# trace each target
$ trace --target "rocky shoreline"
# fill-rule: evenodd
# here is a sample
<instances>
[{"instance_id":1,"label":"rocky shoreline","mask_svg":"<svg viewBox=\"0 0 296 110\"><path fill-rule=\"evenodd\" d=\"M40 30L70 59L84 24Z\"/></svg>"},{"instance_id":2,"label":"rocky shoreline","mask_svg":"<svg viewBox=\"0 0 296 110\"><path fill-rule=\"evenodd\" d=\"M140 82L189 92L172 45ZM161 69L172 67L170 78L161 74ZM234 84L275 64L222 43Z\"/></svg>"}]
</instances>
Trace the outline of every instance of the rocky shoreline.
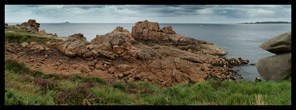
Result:
<instances>
[{"instance_id":1,"label":"rocky shoreline","mask_svg":"<svg viewBox=\"0 0 296 110\"><path fill-rule=\"evenodd\" d=\"M221 80L236 79L235 75L236 71L232 70L232 66L238 66L248 64L249 61L239 58L228 58L224 57L227 53L227 52L211 43L206 41L197 40L189 37L186 37L176 33L171 26L160 28L158 23L146 21L137 22L133 27L131 32L121 27L117 27L111 32L104 35L97 35L96 38L88 42L82 34L75 34L68 37L53 39L43 44L41 44L34 42L13 43L5 42L5 59L12 59L32 66L33 69L39 68L46 73L59 74L82 74L93 77L97 77L101 79L126 79L132 81L147 81L156 83L165 86L171 86L180 83L184 83L205 81L209 77L221 79ZM29 21L28 24L32 23L31 32L39 34L39 25ZM26 28L20 27L25 30L29 27L26 24Z\"/></svg>"}]
</instances>

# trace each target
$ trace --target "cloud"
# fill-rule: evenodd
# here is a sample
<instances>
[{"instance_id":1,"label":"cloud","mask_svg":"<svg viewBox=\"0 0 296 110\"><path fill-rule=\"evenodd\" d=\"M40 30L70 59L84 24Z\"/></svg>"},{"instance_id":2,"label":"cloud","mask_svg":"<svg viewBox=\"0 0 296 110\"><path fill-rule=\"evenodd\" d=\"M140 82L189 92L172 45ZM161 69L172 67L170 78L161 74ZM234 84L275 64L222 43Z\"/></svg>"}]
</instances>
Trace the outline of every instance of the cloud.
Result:
<instances>
[{"instance_id":1,"label":"cloud","mask_svg":"<svg viewBox=\"0 0 296 110\"><path fill-rule=\"evenodd\" d=\"M250 17L259 16L257 15L264 16L273 15L274 13L275 12L271 10L259 9L251 9L247 11L247 13Z\"/></svg>"},{"instance_id":2,"label":"cloud","mask_svg":"<svg viewBox=\"0 0 296 110\"><path fill-rule=\"evenodd\" d=\"M220 11L219 13L227 13L229 11L222 10L224 11Z\"/></svg>"},{"instance_id":3,"label":"cloud","mask_svg":"<svg viewBox=\"0 0 296 110\"><path fill-rule=\"evenodd\" d=\"M41 22L62 22L66 21L75 22L128 22L133 23L142 20L146 19L151 20L159 20L163 22L222 22L233 22L246 21L254 19L263 21L267 19L280 19L284 20L291 21L291 5L5 5L5 22L20 22L27 21L28 18L34 18Z\"/></svg>"},{"instance_id":4,"label":"cloud","mask_svg":"<svg viewBox=\"0 0 296 110\"><path fill-rule=\"evenodd\" d=\"M202 9L201 10L197 10L195 11L199 14L210 14L215 13L210 9Z\"/></svg>"}]
</instances>

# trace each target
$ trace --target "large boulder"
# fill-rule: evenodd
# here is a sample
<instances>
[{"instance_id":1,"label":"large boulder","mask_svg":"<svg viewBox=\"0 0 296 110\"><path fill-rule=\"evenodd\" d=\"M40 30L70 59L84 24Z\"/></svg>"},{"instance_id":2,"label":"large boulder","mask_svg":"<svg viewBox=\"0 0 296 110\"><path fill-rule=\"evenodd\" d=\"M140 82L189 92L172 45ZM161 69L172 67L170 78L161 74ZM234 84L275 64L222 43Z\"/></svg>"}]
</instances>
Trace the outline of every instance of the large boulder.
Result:
<instances>
[{"instance_id":1,"label":"large boulder","mask_svg":"<svg viewBox=\"0 0 296 110\"><path fill-rule=\"evenodd\" d=\"M160 28L158 23L156 22L148 22L148 20L144 20L146 21L141 21L136 23L135 26L132 27L132 35L135 39L144 40L161 40L166 38L164 37L168 37L164 35L166 34L159 31Z\"/></svg>"},{"instance_id":2,"label":"large boulder","mask_svg":"<svg viewBox=\"0 0 296 110\"><path fill-rule=\"evenodd\" d=\"M85 37L81 34L75 34L64 38L59 41L55 42L50 41L45 43L46 45L47 46L51 48L55 48L65 55L71 57L76 57L76 56L85 58L96 57L103 57L111 59L114 59L121 56L125 56L130 53L129 51L131 50L132 46L132 42L135 42L135 40L131 35L129 31L120 27L118 27L111 32L104 35L97 35L97 37L90 42L87 41Z\"/></svg>"},{"instance_id":3,"label":"large boulder","mask_svg":"<svg viewBox=\"0 0 296 110\"><path fill-rule=\"evenodd\" d=\"M256 65L256 67L261 76L266 80L281 80L285 78L291 74L291 53L287 53L283 54L276 55L269 57L261 59L260 59Z\"/></svg>"},{"instance_id":4,"label":"large boulder","mask_svg":"<svg viewBox=\"0 0 296 110\"><path fill-rule=\"evenodd\" d=\"M213 44L205 41L203 41L198 40L188 37L186 37L176 33L171 26L160 28L158 23L156 22L149 22L148 20L144 20L144 21L137 22L132 28L132 33L131 33L134 38L138 40L150 41L163 42L168 42L177 45L182 45L201 44Z\"/></svg>"},{"instance_id":5,"label":"large boulder","mask_svg":"<svg viewBox=\"0 0 296 110\"><path fill-rule=\"evenodd\" d=\"M148 20L142 21L136 23L132 28L132 35L135 39L140 40L144 40L161 41L172 41L177 42L181 40L182 40L186 41L184 40L188 39L188 38L178 34L173 30L172 26L164 27L160 29L159 24L156 22L150 22ZM190 39L191 41L193 40L191 39Z\"/></svg>"},{"instance_id":6,"label":"large boulder","mask_svg":"<svg viewBox=\"0 0 296 110\"><path fill-rule=\"evenodd\" d=\"M127 54L127 53L131 48L132 43L135 42L135 39L133 38L128 30L124 29L121 27L117 27L110 33L108 33L104 35L97 35L95 39L91 40L91 43L95 45L100 45L99 48L104 50L105 51L110 51L120 56L123 56Z\"/></svg>"},{"instance_id":7,"label":"large boulder","mask_svg":"<svg viewBox=\"0 0 296 110\"><path fill-rule=\"evenodd\" d=\"M25 22L20 25L20 28L24 30L25 31L34 33L38 33L39 31L40 24L35 21L37 20L33 19L29 19L28 22Z\"/></svg>"},{"instance_id":8,"label":"large boulder","mask_svg":"<svg viewBox=\"0 0 296 110\"><path fill-rule=\"evenodd\" d=\"M72 35L65 39L67 40L65 41L54 43L55 48L65 55L70 57L81 56L87 52L82 50L84 49L82 48L86 48L87 43L88 43L86 39L83 35L79 33L80 34L76 34ZM48 46L52 43L48 42L47 41L47 46Z\"/></svg>"},{"instance_id":9,"label":"large boulder","mask_svg":"<svg viewBox=\"0 0 296 110\"><path fill-rule=\"evenodd\" d=\"M102 43L107 43L111 41L112 41L111 43L115 44L119 44L125 42L135 42L135 40L132 36L128 30L122 28L122 27L119 26L111 32L104 35L97 35L95 39L91 40L91 43L101 44Z\"/></svg>"},{"instance_id":10,"label":"large boulder","mask_svg":"<svg viewBox=\"0 0 296 110\"><path fill-rule=\"evenodd\" d=\"M270 52L273 53L277 54L289 52L291 51L291 32L287 32L282 34L281 34L261 44L260 47L261 48Z\"/></svg>"}]
</instances>

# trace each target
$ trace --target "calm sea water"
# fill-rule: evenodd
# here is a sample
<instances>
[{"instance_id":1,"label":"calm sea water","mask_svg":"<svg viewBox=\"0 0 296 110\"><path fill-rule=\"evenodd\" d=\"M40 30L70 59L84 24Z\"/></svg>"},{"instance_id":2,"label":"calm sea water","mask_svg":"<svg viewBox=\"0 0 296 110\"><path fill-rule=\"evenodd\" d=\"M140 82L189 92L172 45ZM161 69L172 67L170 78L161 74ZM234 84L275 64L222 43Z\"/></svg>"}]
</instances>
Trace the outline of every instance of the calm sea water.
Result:
<instances>
[{"instance_id":1,"label":"calm sea water","mask_svg":"<svg viewBox=\"0 0 296 110\"><path fill-rule=\"evenodd\" d=\"M244 59L248 59L252 63L256 64L259 59L270 56L275 55L260 48L259 47L261 43L274 37L285 32L291 31L291 24L164 24L160 24L160 27L168 26L171 25L177 33L185 36L194 38L199 40L203 40L211 42L228 52L228 56L227 54L226 57L240 57ZM40 28L41 30L45 30L49 33L57 33L58 36L68 36L77 33L81 33L86 37L88 41L92 40L97 34L102 35L110 32L118 26L122 26L123 28L127 29L131 32L132 27L135 23L118 23L114 24L110 23L57 23L41 23ZM255 78L258 77L262 79L255 66L246 65L248 66L242 66L234 67L234 69L239 70L239 73L244 77L243 80L250 80L254 81Z\"/></svg>"}]
</instances>

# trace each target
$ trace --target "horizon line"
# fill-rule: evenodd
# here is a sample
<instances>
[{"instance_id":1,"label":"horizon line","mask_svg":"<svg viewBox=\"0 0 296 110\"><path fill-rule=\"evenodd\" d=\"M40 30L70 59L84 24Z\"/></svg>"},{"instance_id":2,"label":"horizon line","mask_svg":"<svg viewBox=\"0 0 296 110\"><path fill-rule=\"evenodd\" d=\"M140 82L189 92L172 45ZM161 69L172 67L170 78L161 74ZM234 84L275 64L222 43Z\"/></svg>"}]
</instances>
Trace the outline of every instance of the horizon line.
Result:
<instances>
[{"instance_id":1,"label":"horizon line","mask_svg":"<svg viewBox=\"0 0 296 110\"><path fill-rule=\"evenodd\" d=\"M202 23L179 23L181 22L175 23L162 23L158 22L156 23L163 24L239 24L237 23L213 23L215 22L208 23L210 22ZM67 23L63 22L37 22L40 23L53 23L64 24L79 23L84 23L82 22L71 22ZM4 22L7 23L25 23L23 22ZM99 23L97 22L84 22L87 23ZM120 23L123 24L133 24L131 23ZM110 24L111 24L111 22L107 23Z\"/></svg>"},{"instance_id":2,"label":"horizon line","mask_svg":"<svg viewBox=\"0 0 296 110\"><path fill-rule=\"evenodd\" d=\"M293 23L290 21L258 21L254 22L242 22L226 23L217 23L213 22L197 23L188 23L184 22L186 23L179 22L171 23L168 22L166 23L167 22L163 23L158 22L156 23L163 24L234 24L249 23L264 22L284 22ZM101 23L99 22L71 22L67 23L63 22L37 22L40 23L53 23L64 24L79 23ZM25 23L23 22L4 22L7 23ZM130 23L118 23L121 24L132 24ZM107 22L109 23L105 23L107 24L111 24L112 22ZM113 25L115 23L117 22L113 22ZM101 24L103 24L102 21ZM137 23L136 21L135 23Z\"/></svg>"}]
</instances>

